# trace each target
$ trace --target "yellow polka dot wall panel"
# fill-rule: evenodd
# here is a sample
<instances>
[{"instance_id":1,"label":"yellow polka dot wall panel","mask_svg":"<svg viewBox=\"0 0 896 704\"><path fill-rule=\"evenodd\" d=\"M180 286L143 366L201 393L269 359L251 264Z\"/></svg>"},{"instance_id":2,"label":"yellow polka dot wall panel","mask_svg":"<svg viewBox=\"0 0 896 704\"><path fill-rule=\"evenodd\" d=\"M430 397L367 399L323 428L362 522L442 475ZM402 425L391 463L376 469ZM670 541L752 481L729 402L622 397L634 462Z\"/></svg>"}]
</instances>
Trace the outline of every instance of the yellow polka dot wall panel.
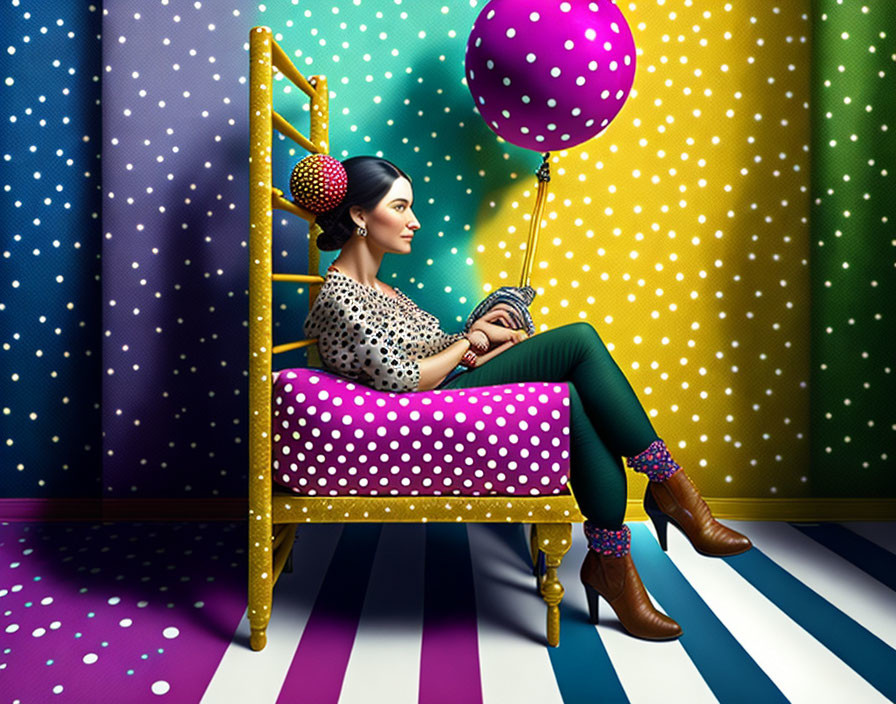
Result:
<instances>
[{"instance_id":1,"label":"yellow polka dot wall panel","mask_svg":"<svg viewBox=\"0 0 896 704\"><path fill-rule=\"evenodd\" d=\"M595 327L628 377L657 430L710 496L800 496L806 492L808 470L809 276L807 260L809 85L808 3L765 4L666 2L622 4L638 47L638 66L632 95L614 122L599 136L575 148L551 154L552 179L531 282L540 291L532 307L539 330L584 320ZM517 284L534 196L534 179L528 176L482 205L474 237L485 289Z\"/></svg>"}]
</instances>

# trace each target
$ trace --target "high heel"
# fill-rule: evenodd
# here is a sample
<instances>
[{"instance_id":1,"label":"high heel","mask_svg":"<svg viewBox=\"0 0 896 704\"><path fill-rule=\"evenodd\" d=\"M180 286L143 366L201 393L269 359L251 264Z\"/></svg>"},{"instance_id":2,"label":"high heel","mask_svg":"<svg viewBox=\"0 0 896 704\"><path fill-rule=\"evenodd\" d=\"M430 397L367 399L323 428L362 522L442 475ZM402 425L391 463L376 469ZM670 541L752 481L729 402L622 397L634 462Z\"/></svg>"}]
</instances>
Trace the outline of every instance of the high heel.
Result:
<instances>
[{"instance_id":1,"label":"high heel","mask_svg":"<svg viewBox=\"0 0 896 704\"><path fill-rule=\"evenodd\" d=\"M706 556L722 557L743 553L752 547L751 541L745 536L717 522L691 479L680 469L663 482L649 482L644 499L644 508L653 523L662 550L667 551L667 526L669 521L686 536L697 552Z\"/></svg>"},{"instance_id":2,"label":"high heel","mask_svg":"<svg viewBox=\"0 0 896 704\"><path fill-rule=\"evenodd\" d=\"M676 622L655 609L643 585L630 555L631 536L629 527L624 524L617 530L600 527L590 520L586 520L583 526L589 547L580 571L580 577L585 589L590 622L594 624L598 622L599 597L603 597L616 614L622 627L633 636L653 640L663 640L680 637L682 630Z\"/></svg>"},{"instance_id":3,"label":"high heel","mask_svg":"<svg viewBox=\"0 0 896 704\"><path fill-rule=\"evenodd\" d=\"M589 548L581 569L580 577L585 589L590 622L596 624L598 620L598 609L599 597L603 597L616 614L622 627L633 636L650 640L667 640L680 637L683 631L677 622L655 609L636 570L630 554L621 556L603 555Z\"/></svg>"},{"instance_id":4,"label":"high heel","mask_svg":"<svg viewBox=\"0 0 896 704\"><path fill-rule=\"evenodd\" d=\"M661 511L649 489L645 492L644 503L644 508L654 527L660 545L663 551L667 551L667 529L669 518Z\"/></svg>"},{"instance_id":5,"label":"high heel","mask_svg":"<svg viewBox=\"0 0 896 704\"><path fill-rule=\"evenodd\" d=\"M599 608L599 594L590 584L584 583L585 592L589 615L589 622L592 624L598 624Z\"/></svg>"},{"instance_id":6,"label":"high heel","mask_svg":"<svg viewBox=\"0 0 896 704\"><path fill-rule=\"evenodd\" d=\"M629 467L648 476L649 480L644 499L644 508L654 525L662 550L667 551L667 525L669 521L684 534L699 553L708 556L729 556L739 554L750 549L753 545L747 537L717 522L692 481L672 458L666 445L661 439L657 439L644 451L626 460Z\"/></svg>"}]
</instances>

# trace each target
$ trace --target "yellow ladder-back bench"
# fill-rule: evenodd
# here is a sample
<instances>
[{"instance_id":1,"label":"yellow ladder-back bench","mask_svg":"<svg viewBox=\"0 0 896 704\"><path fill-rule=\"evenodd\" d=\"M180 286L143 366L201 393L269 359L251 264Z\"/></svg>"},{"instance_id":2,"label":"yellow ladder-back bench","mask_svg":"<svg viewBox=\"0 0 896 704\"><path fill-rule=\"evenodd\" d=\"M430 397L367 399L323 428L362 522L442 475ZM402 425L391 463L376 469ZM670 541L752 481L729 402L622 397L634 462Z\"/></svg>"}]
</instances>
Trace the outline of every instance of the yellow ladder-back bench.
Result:
<instances>
[{"instance_id":1,"label":"yellow ladder-back bench","mask_svg":"<svg viewBox=\"0 0 896 704\"><path fill-rule=\"evenodd\" d=\"M250 159L249 396L250 423L248 611L252 650L265 648L274 585L290 560L297 527L301 523L392 522L507 522L531 524L530 549L539 589L547 607L547 642L554 647L559 644L559 604L564 593L556 572L571 543L571 523L584 521L572 494L449 496L433 491L432 495L400 496L378 494L330 496L292 493L275 483L273 475L272 441L274 437L272 355L307 346L309 366L322 367L314 338L273 346L272 283L278 281L309 284L309 309L325 279L319 273L319 253L314 244L314 215L289 200L272 183L272 145L274 129L311 153L329 153L329 114L327 82L325 76L304 77L274 39L268 27L254 27L250 32ZM277 208L309 221L309 274L272 273L273 210ZM275 69L310 98L310 137L306 137L273 109L273 82ZM540 182L520 286L528 282L545 192ZM386 394L358 385L357 394L379 393L390 396L419 396L441 392L431 391L408 394Z\"/></svg>"}]
</instances>

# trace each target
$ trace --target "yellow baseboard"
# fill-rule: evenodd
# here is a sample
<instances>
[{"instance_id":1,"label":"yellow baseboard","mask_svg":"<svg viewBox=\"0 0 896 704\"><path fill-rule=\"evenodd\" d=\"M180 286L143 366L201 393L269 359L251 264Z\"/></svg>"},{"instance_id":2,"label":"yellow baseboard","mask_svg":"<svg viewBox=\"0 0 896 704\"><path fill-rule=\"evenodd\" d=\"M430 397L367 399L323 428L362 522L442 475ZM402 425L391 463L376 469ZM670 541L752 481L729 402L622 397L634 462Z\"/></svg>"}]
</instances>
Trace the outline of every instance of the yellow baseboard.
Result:
<instances>
[{"instance_id":1,"label":"yellow baseboard","mask_svg":"<svg viewBox=\"0 0 896 704\"><path fill-rule=\"evenodd\" d=\"M97 521L162 520L176 521L211 520L242 521L248 515L246 498L182 499L105 499L79 498L75 499L0 499L0 521L14 521L93 520ZM717 518L736 520L796 521L801 522L828 521L896 521L896 498L873 499L861 498L804 498L782 499L748 498L706 498L707 503ZM628 499L625 521L648 520L640 499Z\"/></svg>"},{"instance_id":2,"label":"yellow baseboard","mask_svg":"<svg viewBox=\"0 0 896 704\"><path fill-rule=\"evenodd\" d=\"M750 498L705 498L707 503L716 518L738 520L799 521L889 521L896 520L896 499L840 498L804 498L782 499ZM640 521L648 519L640 499L629 499L625 519L633 521Z\"/></svg>"}]
</instances>

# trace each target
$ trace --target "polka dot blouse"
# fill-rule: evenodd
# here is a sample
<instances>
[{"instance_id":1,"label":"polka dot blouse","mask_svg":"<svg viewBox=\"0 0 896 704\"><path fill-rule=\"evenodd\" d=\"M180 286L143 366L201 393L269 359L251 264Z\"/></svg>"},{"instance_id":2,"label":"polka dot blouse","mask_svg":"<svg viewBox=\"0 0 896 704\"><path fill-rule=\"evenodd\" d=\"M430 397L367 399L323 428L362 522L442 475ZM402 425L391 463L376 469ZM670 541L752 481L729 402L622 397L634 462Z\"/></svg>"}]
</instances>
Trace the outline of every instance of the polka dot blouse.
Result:
<instances>
[{"instance_id":1,"label":"polka dot blouse","mask_svg":"<svg viewBox=\"0 0 896 704\"><path fill-rule=\"evenodd\" d=\"M463 333L448 334L440 329L438 318L420 308L408 297L395 287L397 296L391 296L359 282L331 266L303 326L306 338L318 338L318 348L325 367L332 372L384 391L406 392L417 390L420 378L418 360L437 353L464 337Z\"/></svg>"}]
</instances>

